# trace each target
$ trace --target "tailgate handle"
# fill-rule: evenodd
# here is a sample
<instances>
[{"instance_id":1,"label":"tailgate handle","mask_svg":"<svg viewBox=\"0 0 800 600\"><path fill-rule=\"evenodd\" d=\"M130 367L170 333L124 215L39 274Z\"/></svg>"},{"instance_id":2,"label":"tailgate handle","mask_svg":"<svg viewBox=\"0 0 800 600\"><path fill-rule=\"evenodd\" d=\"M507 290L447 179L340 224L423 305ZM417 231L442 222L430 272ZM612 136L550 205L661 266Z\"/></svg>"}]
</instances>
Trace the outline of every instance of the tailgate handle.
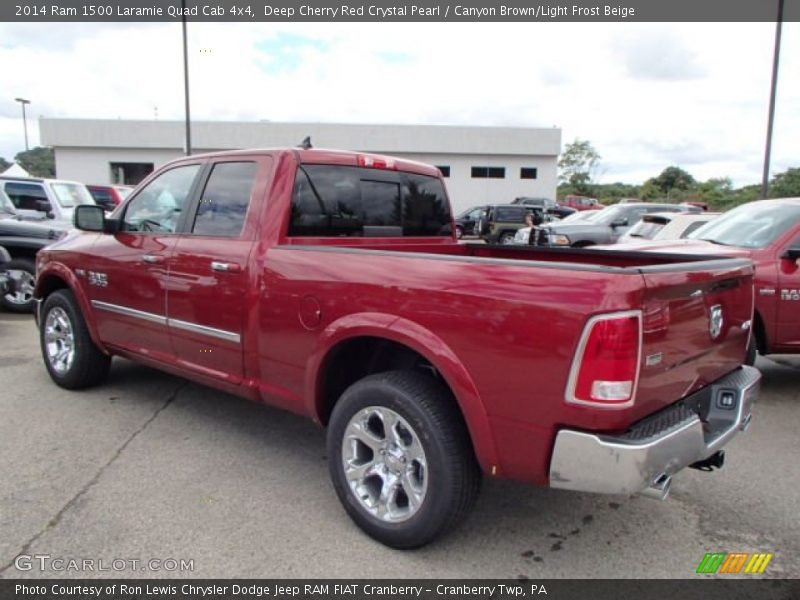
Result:
<instances>
[{"instance_id":1,"label":"tailgate handle","mask_svg":"<svg viewBox=\"0 0 800 600\"><path fill-rule=\"evenodd\" d=\"M224 262L212 261L211 264L211 269L215 271L220 272L235 273L240 272L241 269L239 265L235 263L228 263Z\"/></svg>"}]
</instances>

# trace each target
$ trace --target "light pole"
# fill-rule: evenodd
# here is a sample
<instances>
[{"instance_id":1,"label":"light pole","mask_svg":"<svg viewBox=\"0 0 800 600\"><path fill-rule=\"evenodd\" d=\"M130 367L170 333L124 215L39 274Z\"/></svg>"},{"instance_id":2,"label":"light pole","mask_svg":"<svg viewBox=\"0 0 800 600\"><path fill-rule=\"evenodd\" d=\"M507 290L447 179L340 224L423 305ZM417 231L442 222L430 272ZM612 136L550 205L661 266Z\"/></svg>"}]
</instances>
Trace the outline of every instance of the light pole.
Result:
<instances>
[{"instance_id":1,"label":"light pole","mask_svg":"<svg viewBox=\"0 0 800 600\"><path fill-rule=\"evenodd\" d=\"M28 135L27 131L26 110L25 106L31 102L26 99L17 97L19 98L15 98L15 101L20 102L22 107L22 112L24 132L25 146L25 150L27 151L29 150Z\"/></svg>"},{"instance_id":2,"label":"light pole","mask_svg":"<svg viewBox=\"0 0 800 600\"><path fill-rule=\"evenodd\" d=\"M781 34L784 4L784 0L778 0L778 9L775 38L769 110L768 118L767 135L765 149L761 196L764 200L768 196L769 178L771 152L777 83L781 41Z\"/></svg>"},{"instance_id":3,"label":"light pole","mask_svg":"<svg viewBox=\"0 0 800 600\"><path fill-rule=\"evenodd\" d=\"M191 155L192 151L191 144L190 101L189 96L188 45L187 36L186 0L181 0L182 10L182 27L183 49L184 83L185 107L185 151L186 155Z\"/></svg>"}]
</instances>

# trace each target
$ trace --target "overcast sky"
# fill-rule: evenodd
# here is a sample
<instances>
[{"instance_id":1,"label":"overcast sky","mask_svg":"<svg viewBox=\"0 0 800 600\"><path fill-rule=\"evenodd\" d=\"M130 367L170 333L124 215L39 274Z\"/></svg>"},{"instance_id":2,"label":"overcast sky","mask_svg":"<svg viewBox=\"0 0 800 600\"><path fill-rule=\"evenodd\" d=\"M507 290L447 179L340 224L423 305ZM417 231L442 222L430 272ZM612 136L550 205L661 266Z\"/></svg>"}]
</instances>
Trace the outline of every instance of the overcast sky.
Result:
<instances>
[{"instance_id":1,"label":"overcast sky","mask_svg":"<svg viewBox=\"0 0 800 600\"><path fill-rule=\"evenodd\" d=\"M591 140L602 156L599 180L639 183L674 163L700 178L730 176L737 185L760 182L765 135L775 24L432 23L426 24L189 24L192 118L200 120L247 120L447 124L561 127L564 144L576 138ZM0 59L3 95L0 99L0 155L9 160L24 147L20 106L13 98L21 96L32 100L28 111L31 146L39 144L37 117L183 119L183 86L180 24L0 24ZM773 154L773 173L800 166L800 47L800 23L786 23L784 29Z\"/></svg>"}]
</instances>

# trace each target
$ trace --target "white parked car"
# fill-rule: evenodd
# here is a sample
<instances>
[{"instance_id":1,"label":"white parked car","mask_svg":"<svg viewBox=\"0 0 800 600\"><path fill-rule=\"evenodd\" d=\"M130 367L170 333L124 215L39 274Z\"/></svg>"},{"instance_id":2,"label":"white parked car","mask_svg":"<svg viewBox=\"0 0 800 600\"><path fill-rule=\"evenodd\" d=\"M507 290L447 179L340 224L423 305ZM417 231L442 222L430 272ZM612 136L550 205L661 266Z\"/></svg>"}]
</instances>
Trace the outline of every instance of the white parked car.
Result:
<instances>
[{"instance_id":1,"label":"white parked car","mask_svg":"<svg viewBox=\"0 0 800 600\"><path fill-rule=\"evenodd\" d=\"M662 212L645 215L624 234L619 238L618 243L632 243L684 239L691 233L706 223L714 219L719 213L713 212L691 213Z\"/></svg>"},{"instance_id":2,"label":"white parked car","mask_svg":"<svg viewBox=\"0 0 800 600\"><path fill-rule=\"evenodd\" d=\"M74 207L80 204L89 204L94 205L95 201L84 184L78 182L54 179L0 176L0 188L11 201L18 215L24 218L39 219L47 217L63 221L72 222Z\"/></svg>"}]
</instances>

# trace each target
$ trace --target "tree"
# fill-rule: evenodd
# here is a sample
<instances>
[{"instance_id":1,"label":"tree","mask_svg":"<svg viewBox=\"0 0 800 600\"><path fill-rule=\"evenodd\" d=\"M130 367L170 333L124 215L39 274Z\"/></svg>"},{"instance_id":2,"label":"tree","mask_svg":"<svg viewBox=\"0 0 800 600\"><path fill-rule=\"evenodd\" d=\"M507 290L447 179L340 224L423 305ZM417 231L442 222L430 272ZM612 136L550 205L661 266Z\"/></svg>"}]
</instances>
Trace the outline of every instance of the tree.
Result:
<instances>
[{"instance_id":1,"label":"tree","mask_svg":"<svg viewBox=\"0 0 800 600\"><path fill-rule=\"evenodd\" d=\"M770 183L769 192L769 197L773 198L796 197L800 196L800 168L791 168L786 171L775 175Z\"/></svg>"},{"instance_id":2,"label":"tree","mask_svg":"<svg viewBox=\"0 0 800 600\"><path fill-rule=\"evenodd\" d=\"M18 153L15 157L16 162L33 176L51 178L55 177L55 170L54 153L52 148L40 147L36 147L29 150Z\"/></svg>"},{"instance_id":3,"label":"tree","mask_svg":"<svg viewBox=\"0 0 800 600\"><path fill-rule=\"evenodd\" d=\"M579 193L587 194L591 193L591 185L594 174L601 158L599 154L589 141L576 138L574 142L567 144L558 162L560 173L559 178L561 182L567 184L574 190Z\"/></svg>"},{"instance_id":4,"label":"tree","mask_svg":"<svg viewBox=\"0 0 800 600\"><path fill-rule=\"evenodd\" d=\"M1 157L0 158L0 173L1 173L11 166L12 163L8 162L5 158Z\"/></svg>"},{"instance_id":5,"label":"tree","mask_svg":"<svg viewBox=\"0 0 800 600\"><path fill-rule=\"evenodd\" d=\"M659 190L669 198L672 196L672 192L676 190L686 191L692 188L696 182L694 178L686 171L676 166L670 166L663 170L657 177L647 181L645 185L652 182L652 185Z\"/></svg>"}]
</instances>

